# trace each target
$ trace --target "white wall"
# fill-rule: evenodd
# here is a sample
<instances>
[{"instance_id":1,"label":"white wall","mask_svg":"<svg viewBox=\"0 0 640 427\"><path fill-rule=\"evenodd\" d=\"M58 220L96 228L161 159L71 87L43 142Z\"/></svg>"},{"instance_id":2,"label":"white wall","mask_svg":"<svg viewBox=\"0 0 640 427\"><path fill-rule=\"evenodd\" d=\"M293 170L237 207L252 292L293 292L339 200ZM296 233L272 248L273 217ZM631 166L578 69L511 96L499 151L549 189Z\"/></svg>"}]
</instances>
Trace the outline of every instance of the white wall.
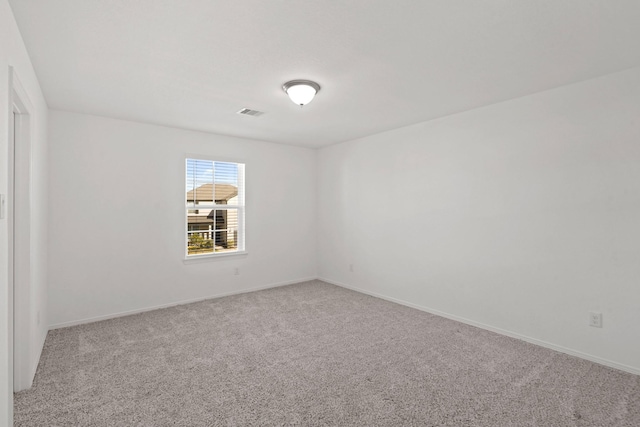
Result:
<instances>
[{"instance_id":1,"label":"white wall","mask_svg":"<svg viewBox=\"0 0 640 427\"><path fill-rule=\"evenodd\" d=\"M9 66L13 67L34 108L31 115L31 153L32 159L31 182L31 269L30 316L31 326L29 365L33 372L37 364L47 330L47 314L46 310L47 292L47 167L47 107L37 79L8 2L4 0L0 0L0 194L8 194L8 146L10 107ZM12 373L9 365L10 337L10 309L12 302L10 296L8 272L8 226L6 217L0 221L0 312L0 426L11 419L12 407ZM39 313L40 323L36 322Z\"/></svg>"},{"instance_id":2,"label":"white wall","mask_svg":"<svg viewBox=\"0 0 640 427\"><path fill-rule=\"evenodd\" d=\"M635 69L325 148L319 153L319 274L321 278L539 342L640 374L640 117L640 69ZM603 312L604 328L588 327L588 313L592 310Z\"/></svg>"},{"instance_id":3,"label":"white wall","mask_svg":"<svg viewBox=\"0 0 640 427\"><path fill-rule=\"evenodd\" d=\"M49 114L50 166L50 274L49 305L51 326L58 326L188 300L247 290L258 287L308 279L316 277L316 150L52 110ZM223 159L235 159L246 163L246 247L249 254L245 257L227 258L184 264L184 159L186 153L218 156ZM233 275L237 266L241 274Z\"/></svg>"}]
</instances>

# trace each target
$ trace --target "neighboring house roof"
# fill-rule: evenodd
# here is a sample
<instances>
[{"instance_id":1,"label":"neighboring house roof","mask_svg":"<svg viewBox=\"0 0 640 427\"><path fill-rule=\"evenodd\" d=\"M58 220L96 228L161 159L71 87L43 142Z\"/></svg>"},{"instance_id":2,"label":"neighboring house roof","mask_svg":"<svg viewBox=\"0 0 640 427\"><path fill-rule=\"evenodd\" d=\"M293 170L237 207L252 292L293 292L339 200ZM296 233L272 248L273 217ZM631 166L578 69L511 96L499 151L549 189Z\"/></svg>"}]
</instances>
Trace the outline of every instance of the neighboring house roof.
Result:
<instances>
[{"instance_id":1,"label":"neighboring house roof","mask_svg":"<svg viewBox=\"0 0 640 427\"><path fill-rule=\"evenodd\" d=\"M213 224L214 222L214 214L215 210L211 210L206 216L202 215L188 215L188 224L192 225L193 224Z\"/></svg>"},{"instance_id":2,"label":"neighboring house roof","mask_svg":"<svg viewBox=\"0 0 640 427\"><path fill-rule=\"evenodd\" d=\"M214 201L214 189L213 184L205 184L193 190L187 192L187 196L186 198L187 202L194 201L194 195L195 197L195 201L207 201L211 202ZM237 187L230 184L215 184L215 200L221 200L226 201L238 195Z\"/></svg>"}]
</instances>

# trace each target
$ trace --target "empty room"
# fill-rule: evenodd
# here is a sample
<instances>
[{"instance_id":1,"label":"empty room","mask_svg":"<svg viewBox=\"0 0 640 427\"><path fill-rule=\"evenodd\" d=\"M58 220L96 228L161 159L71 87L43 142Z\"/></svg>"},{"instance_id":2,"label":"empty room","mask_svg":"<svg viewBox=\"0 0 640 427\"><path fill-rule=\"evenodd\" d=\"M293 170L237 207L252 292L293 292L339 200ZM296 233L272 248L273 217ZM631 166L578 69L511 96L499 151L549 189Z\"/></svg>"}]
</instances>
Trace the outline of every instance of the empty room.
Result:
<instances>
[{"instance_id":1,"label":"empty room","mask_svg":"<svg viewBox=\"0 0 640 427\"><path fill-rule=\"evenodd\" d=\"M0 0L0 426L640 426L640 2L633 0L480 0L223 1L219 0Z\"/></svg>"}]
</instances>

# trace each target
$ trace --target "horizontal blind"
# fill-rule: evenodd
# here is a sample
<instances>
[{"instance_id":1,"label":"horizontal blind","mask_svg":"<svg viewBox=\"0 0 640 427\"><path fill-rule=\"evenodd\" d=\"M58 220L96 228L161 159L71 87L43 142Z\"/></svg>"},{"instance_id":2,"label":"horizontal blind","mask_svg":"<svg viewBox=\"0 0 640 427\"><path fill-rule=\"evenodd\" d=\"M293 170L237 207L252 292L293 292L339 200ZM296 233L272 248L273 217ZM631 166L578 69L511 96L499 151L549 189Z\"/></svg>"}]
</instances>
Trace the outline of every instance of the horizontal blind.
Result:
<instances>
[{"instance_id":1,"label":"horizontal blind","mask_svg":"<svg viewBox=\"0 0 640 427\"><path fill-rule=\"evenodd\" d=\"M188 206L192 206L206 202L213 205L213 191L214 187L213 172L213 161L191 159L187 159L187 169L186 186L187 184L186 201Z\"/></svg>"},{"instance_id":2,"label":"horizontal blind","mask_svg":"<svg viewBox=\"0 0 640 427\"><path fill-rule=\"evenodd\" d=\"M243 250L244 234L244 164L197 159L187 159L186 170L187 245L187 255L196 255Z\"/></svg>"}]
</instances>

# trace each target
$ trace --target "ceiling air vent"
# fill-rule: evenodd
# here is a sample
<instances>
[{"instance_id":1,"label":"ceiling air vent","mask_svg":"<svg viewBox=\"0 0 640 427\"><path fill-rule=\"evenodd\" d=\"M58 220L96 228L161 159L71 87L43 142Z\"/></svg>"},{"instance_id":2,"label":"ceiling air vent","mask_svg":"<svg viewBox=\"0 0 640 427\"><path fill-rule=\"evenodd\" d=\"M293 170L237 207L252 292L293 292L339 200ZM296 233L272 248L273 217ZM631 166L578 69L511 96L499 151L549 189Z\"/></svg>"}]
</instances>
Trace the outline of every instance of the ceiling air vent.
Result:
<instances>
[{"instance_id":1,"label":"ceiling air vent","mask_svg":"<svg viewBox=\"0 0 640 427\"><path fill-rule=\"evenodd\" d=\"M238 111L237 110L237 114L251 116L256 116L256 117L264 114L264 112L253 110L246 108L244 108Z\"/></svg>"}]
</instances>

